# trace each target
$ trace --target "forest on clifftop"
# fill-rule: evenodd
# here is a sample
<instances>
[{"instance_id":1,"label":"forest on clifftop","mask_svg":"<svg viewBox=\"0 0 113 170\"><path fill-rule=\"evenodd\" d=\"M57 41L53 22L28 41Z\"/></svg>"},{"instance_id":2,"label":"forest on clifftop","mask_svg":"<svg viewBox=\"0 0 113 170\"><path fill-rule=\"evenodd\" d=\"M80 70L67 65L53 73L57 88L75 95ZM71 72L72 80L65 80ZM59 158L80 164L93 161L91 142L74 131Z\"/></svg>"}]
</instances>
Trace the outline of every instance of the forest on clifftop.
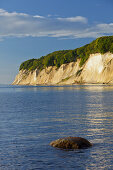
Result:
<instances>
[{"instance_id":1,"label":"forest on clifftop","mask_svg":"<svg viewBox=\"0 0 113 170\"><path fill-rule=\"evenodd\" d=\"M109 52L113 53L113 36L102 36L104 37L100 37L93 41L89 44L86 44L86 45L79 48L77 48L73 50L66 50L56 51L49 54L38 59L31 59L26 61L21 64L19 70L27 70L31 71L37 69L41 70L47 67L52 66L56 66L57 68L61 66L62 64L71 63L69 62L74 62L78 59L82 59L80 61L80 66L81 66L86 62L90 55L91 54L99 53L104 54L107 52Z\"/></svg>"}]
</instances>

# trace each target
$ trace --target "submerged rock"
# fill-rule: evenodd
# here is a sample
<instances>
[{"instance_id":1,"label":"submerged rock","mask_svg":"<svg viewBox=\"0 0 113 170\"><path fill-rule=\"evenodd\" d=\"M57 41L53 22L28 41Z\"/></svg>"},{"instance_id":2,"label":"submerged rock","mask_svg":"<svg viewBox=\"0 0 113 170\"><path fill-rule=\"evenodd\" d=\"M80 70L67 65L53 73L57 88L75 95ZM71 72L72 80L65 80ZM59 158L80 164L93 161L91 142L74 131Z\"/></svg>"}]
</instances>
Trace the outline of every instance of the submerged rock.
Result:
<instances>
[{"instance_id":1,"label":"submerged rock","mask_svg":"<svg viewBox=\"0 0 113 170\"><path fill-rule=\"evenodd\" d=\"M79 137L64 137L66 138L62 138L51 142L50 145L54 147L65 149L77 149L86 148L92 146L92 144L86 139Z\"/></svg>"}]
</instances>

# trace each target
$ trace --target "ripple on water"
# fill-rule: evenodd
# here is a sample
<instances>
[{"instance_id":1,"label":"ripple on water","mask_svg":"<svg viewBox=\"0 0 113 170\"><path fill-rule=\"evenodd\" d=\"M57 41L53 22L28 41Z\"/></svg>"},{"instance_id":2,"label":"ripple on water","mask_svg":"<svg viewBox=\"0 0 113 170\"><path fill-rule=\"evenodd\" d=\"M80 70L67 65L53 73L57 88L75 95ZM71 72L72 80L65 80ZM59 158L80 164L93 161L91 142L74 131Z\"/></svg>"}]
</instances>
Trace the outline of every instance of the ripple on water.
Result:
<instances>
[{"instance_id":1,"label":"ripple on water","mask_svg":"<svg viewBox=\"0 0 113 170\"><path fill-rule=\"evenodd\" d=\"M67 169L113 169L113 137L112 133L113 127L113 88L110 86L86 86L82 86L62 87L28 87L16 87L10 86L4 87L0 87L0 169L9 169L13 170L28 169L58 169L62 170ZM54 148L48 145L52 140L68 136L79 136L83 137L87 139L92 143L93 143L93 147L87 149L73 150L68 151Z\"/></svg>"}]
</instances>

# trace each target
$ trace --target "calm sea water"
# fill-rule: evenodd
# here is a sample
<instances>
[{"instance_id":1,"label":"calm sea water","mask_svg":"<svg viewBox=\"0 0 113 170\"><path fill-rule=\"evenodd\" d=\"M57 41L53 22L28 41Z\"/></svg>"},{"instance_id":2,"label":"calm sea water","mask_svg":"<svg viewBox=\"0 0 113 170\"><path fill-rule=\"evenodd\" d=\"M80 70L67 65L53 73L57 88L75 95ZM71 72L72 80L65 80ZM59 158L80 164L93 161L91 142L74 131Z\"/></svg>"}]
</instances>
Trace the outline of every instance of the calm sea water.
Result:
<instances>
[{"instance_id":1,"label":"calm sea water","mask_svg":"<svg viewBox=\"0 0 113 170\"><path fill-rule=\"evenodd\" d=\"M53 87L40 87L2 86L1 84L0 89L0 170L33 170L37 169L41 170L72 170L70 169L79 170L88 170L92 169L97 170L103 169L108 170L113 170L113 86L101 86L97 85L79 86ZM93 147L86 149L74 150L70 150L70 151L53 148L48 144L52 141L65 136L78 136L83 137L87 139L93 143Z\"/></svg>"}]
</instances>

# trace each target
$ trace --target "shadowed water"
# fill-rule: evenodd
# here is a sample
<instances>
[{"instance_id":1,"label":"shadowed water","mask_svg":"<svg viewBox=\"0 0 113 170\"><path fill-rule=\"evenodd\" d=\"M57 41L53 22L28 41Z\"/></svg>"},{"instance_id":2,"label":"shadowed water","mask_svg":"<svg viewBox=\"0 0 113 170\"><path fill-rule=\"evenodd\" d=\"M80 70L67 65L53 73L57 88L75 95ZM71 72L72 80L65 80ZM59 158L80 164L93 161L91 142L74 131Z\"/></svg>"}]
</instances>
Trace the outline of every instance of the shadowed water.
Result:
<instances>
[{"instance_id":1,"label":"shadowed water","mask_svg":"<svg viewBox=\"0 0 113 170\"><path fill-rule=\"evenodd\" d=\"M62 170L67 169L78 169L82 170L89 169L98 169L96 170L105 169L113 169L113 86L91 85L72 86L60 87L53 87L11 86L2 86L1 84L0 89L0 170L11 170L21 170L48 169L52 170L58 169ZM93 147L86 149L74 150L70 150L70 151L53 148L48 144L52 141L65 136L78 136L83 137L87 139L93 143Z\"/></svg>"}]
</instances>

